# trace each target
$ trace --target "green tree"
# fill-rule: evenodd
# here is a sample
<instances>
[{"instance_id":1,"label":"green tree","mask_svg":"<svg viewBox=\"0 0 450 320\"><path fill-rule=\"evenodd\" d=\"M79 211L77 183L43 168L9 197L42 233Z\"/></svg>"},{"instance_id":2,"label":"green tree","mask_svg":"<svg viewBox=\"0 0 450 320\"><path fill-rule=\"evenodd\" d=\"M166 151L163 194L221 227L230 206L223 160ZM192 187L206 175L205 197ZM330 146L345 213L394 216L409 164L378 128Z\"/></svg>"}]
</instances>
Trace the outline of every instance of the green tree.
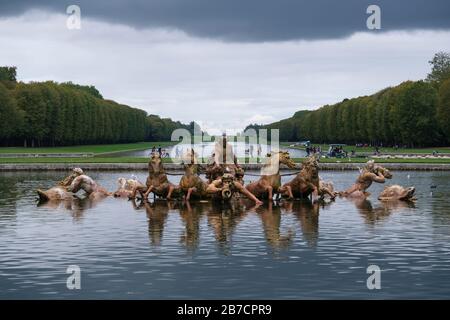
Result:
<instances>
[{"instance_id":1,"label":"green tree","mask_svg":"<svg viewBox=\"0 0 450 320\"><path fill-rule=\"evenodd\" d=\"M23 118L23 113L17 107L15 99L13 97L13 92L9 90L0 82L0 145L9 145L19 133L22 126Z\"/></svg>"},{"instance_id":2,"label":"green tree","mask_svg":"<svg viewBox=\"0 0 450 320\"><path fill-rule=\"evenodd\" d=\"M429 82L436 83L438 86L442 82L449 78L450 78L450 53L446 52L437 52L434 56L429 62L432 66L432 71L428 74L427 79Z\"/></svg>"},{"instance_id":3,"label":"green tree","mask_svg":"<svg viewBox=\"0 0 450 320\"><path fill-rule=\"evenodd\" d=\"M396 134L400 135L402 139L402 143L407 144L412 147L419 146L436 143L437 137L436 109L438 97L436 90L429 84L422 81L416 82L406 82L401 85L401 89L399 93L398 105L394 107L393 112L400 129Z\"/></svg>"},{"instance_id":4,"label":"green tree","mask_svg":"<svg viewBox=\"0 0 450 320\"><path fill-rule=\"evenodd\" d=\"M37 83L26 84L22 84L18 86L17 101L19 108L24 111L24 125L22 130L24 141L24 145L33 147L37 146L41 146L44 139L48 134L48 126L46 122L47 118L47 107L42 94L40 85Z\"/></svg>"},{"instance_id":5,"label":"green tree","mask_svg":"<svg viewBox=\"0 0 450 320\"><path fill-rule=\"evenodd\" d=\"M441 129L444 135L447 142L450 142L450 79L448 79L442 83L439 89L439 101L437 111L437 118Z\"/></svg>"},{"instance_id":6,"label":"green tree","mask_svg":"<svg viewBox=\"0 0 450 320\"><path fill-rule=\"evenodd\" d=\"M6 67L0 67L0 81L16 81L17 69L16 67L8 67L4 66Z\"/></svg>"}]
</instances>

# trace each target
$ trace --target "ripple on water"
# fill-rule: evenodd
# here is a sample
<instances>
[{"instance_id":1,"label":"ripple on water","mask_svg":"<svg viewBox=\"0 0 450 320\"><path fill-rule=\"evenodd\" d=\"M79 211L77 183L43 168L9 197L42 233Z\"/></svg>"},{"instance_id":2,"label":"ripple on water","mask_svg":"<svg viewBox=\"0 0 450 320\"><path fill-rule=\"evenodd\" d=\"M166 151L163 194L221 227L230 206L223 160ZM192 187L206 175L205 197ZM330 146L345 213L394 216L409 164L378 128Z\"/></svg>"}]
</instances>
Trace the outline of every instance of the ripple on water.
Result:
<instances>
[{"instance_id":1,"label":"ripple on water","mask_svg":"<svg viewBox=\"0 0 450 320\"><path fill-rule=\"evenodd\" d=\"M237 205L233 208L197 202L189 208L178 203L157 202L148 206L133 207L130 201L110 198L98 203L83 201L53 206L36 206L34 189L52 187L64 173L17 173L2 174L0 181L0 297L25 298L29 297L56 298L64 297L99 298L306 298L373 298L366 286L366 267L372 264L379 265L382 271L382 289L376 298L441 298L450 296L450 233L449 172L396 172L392 183L415 185L419 199L415 206L387 205L375 200L383 185L373 185L371 201L355 202L342 199L320 206L304 202L283 203L247 209L246 205ZM82 271L82 291L70 292L66 289L67 267L72 264L79 265ZM355 172L322 172L323 179L334 181L337 190L353 184ZM93 178L112 191L119 176L131 176L130 172L92 173ZM145 173L137 172L138 179L145 180ZM430 185L438 186L430 195Z\"/></svg>"}]
</instances>

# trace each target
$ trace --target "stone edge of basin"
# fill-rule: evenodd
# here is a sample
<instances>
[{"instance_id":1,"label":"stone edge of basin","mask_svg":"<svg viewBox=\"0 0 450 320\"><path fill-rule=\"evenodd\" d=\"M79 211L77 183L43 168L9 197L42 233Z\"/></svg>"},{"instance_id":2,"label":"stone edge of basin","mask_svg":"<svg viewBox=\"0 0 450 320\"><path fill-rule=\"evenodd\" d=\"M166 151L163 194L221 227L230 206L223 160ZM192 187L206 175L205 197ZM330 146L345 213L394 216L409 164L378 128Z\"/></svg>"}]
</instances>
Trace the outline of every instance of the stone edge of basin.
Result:
<instances>
[{"instance_id":1,"label":"stone edge of basin","mask_svg":"<svg viewBox=\"0 0 450 320\"><path fill-rule=\"evenodd\" d=\"M50 164L40 163L34 164L0 164L0 171L65 171L70 170L75 167L80 167L86 170L103 170L107 171L134 170L147 170L147 164L143 163L60 163L58 164L54 163ZM414 163L383 163L383 166L390 170L398 171L403 170L432 171L450 171L450 164L436 164ZM320 170L357 170L362 167L365 163L320 163ZM180 164L164 164L165 169L168 171L179 171L183 169ZM257 170L261 168L262 164L242 164L241 166L246 170ZM290 170L286 167L282 166L280 170Z\"/></svg>"}]
</instances>

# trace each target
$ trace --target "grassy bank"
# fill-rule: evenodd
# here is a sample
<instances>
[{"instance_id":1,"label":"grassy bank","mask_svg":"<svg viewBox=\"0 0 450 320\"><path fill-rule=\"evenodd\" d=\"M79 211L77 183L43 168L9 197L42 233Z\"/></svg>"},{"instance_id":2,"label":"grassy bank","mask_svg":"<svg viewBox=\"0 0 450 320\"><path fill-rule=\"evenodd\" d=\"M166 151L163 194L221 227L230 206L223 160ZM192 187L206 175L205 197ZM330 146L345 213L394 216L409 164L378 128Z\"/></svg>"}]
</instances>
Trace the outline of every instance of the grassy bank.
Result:
<instances>
[{"instance_id":1,"label":"grassy bank","mask_svg":"<svg viewBox=\"0 0 450 320\"><path fill-rule=\"evenodd\" d=\"M100 157L86 158L0 158L0 164L14 164L45 163L74 163L72 164L83 163L148 163L148 158L124 157ZM437 158L435 159L376 159L375 162L380 163L416 163L439 164L450 164L450 159L441 159ZM363 163L367 162L367 159L361 158L356 158L349 161L346 159L324 158L320 160L323 163ZM163 163L170 163L173 161L169 158L163 158ZM293 160L297 163L301 162L304 158L294 158ZM239 159L239 163L244 163L244 159Z\"/></svg>"},{"instance_id":2,"label":"grassy bank","mask_svg":"<svg viewBox=\"0 0 450 320\"><path fill-rule=\"evenodd\" d=\"M177 142L165 142L143 142L123 144L91 145L41 148L6 147L0 148L0 153L57 153L61 154L68 153L93 153L95 157L40 157L0 158L0 164L60 163L81 163L148 163L148 158L126 157L115 157L111 156L112 153L144 150L160 146L164 148ZM406 159L375 159L379 163L411 163L446 164L450 163L450 159L434 158L426 159L412 158ZM450 147L441 147L443 148L403 149L381 148L381 152L405 153L430 154L435 150L441 153L446 153L450 154ZM320 162L327 163L364 163L368 160L364 158L339 159L333 158L322 158ZM357 152L373 152L374 148L357 148L353 146L346 146L345 149L349 151L354 150ZM169 163L173 161L169 158L164 158L162 162ZM295 162L300 163L304 158L294 158ZM239 162L242 163L250 161L240 157ZM321 145L323 151L327 151L328 145ZM252 163L256 163L256 158L252 158ZM282 143L284 147L291 143ZM303 147L296 147L302 150Z\"/></svg>"},{"instance_id":3,"label":"grassy bank","mask_svg":"<svg viewBox=\"0 0 450 320\"><path fill-rule=\"evenodd\" d=\"M382 147L378 149L381 153L396 154L431 154L435 151L439 153L445 153L450 154L450 147L421 148L400 148L396 149L391 147ZM374 153L375 149L374 147L359 147L348 145L343 149L350 153L353 149L356 153ZM328 152L329 144L316 144L312 143L312 146L316 146L316 147L320 146L323 152ZM295 142L283 142L279 144L285 147L288 147ZM296 147L291 147L296 149L305 150L305 147L295 146Z\"/></svg>"},{"instance_id":4,"label":"grassy bank","mask_svg":"<svg viewBox=\"0 0 450 320\"><path fill-rule=\"evenodd\" d=\"M93 153L97 157L108 158L107 156L103 157L102 155L117 152L138 151L160 146L165 147L175 144L177 142L165 141L161 142L144 142L121 144L89 145L68 146L58 147L31 148L17 147L0 147L0 154L11 153ZM413 149L407 148L401 148L397 149L391 148L380 148L380 153L413 154L432 154L434 150L440 153L445 153L450 154L450 147L440 147L436 148L417 148ZM358 153L373 153L375 149L372 147L365 147L345 146L344 149L349 152L353 150ZM329 145L325 144L321 144L322 151L327 152ZM281 145L286 147L292 144L292 142L282 142ZM304 150L304 147L292 147L295 148ZM319 146L319 144L312 144L315 146ZM45 160L53 161L50 158Z\"/></svg>"},{"instance_id":5,"label":"grassy bank","mask_svg":"<svg viewBox=\"0 0 450 320\"><path fill-rule=\"evenodd\" d=\"M53 147L33 148L15 147L0 147L0 153L93 153L99 155L109 153L129 151L138 151L152 148L153 146L158 147L159 145L163 147L169 146L174 144L175 142L167 141L169 142L140 142L136 143L116 144L94 145L83 145L73 146Z\"/></svg>"}]
</instances>

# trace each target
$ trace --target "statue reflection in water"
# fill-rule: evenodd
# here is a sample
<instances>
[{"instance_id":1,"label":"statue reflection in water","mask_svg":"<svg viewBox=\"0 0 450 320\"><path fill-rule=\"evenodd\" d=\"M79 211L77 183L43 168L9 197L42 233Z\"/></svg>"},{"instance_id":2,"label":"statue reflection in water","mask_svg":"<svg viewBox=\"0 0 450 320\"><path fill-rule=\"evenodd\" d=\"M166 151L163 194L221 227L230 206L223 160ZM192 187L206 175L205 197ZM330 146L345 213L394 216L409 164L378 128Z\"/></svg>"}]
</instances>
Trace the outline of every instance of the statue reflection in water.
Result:
<instances>
[{"instance_id":1,"label":"statue reflection in water","mask_svg":"<svg viewBox=\"0 0 450 320\"><path fill-rule=\"evenodd\" d=\"M212 229L220 251L225 254L228 254L231 246L232 236L238 225L245 217L248 213L250 211L254 209L254 202L247 199L240 198L229 202L212 201L209 209L207 212L207 220L208 224Z\"/></svg>"},{"instance_id":2,"label":"statue reflection in water","mask_svg":"<svg viewBox=\"0 0 450 320\"><path fill-rule=\"evenodd\" d=\"M202 201L188 202L157 200L151 202L134 200L130 201L134 209L138 211L144 211L147 217L150 246L161 246L163 239L164 230L167 225L169 214L178 214L183 225L183 230L179 236L180 242L189 252L195 252L199 246L202 222L206 217L206 227L212 231L219 250L224 254L229 254L232 244L232 238L239 224L249 215L256 215L262 224L262 231L269 247L275 251L288 249L294 240L296 226L291 224L283 230L282 221L284 215L293 214L299 222L301 232L307 244L312 247L316 246L318 237L319 210L322 203L307 200L295 201L267 202L259 206L255 206L254 202L245 198L240 198L230 202L214 201ZM39 203L38 206L53 209L65 209L69 211L75 220L81 220L85 212L98 204L101 200L93 200L88 197L82 198L75 197L63 200L52 200Z\"/></svg>"},{"instance_id":3,"label":"statue reflection in water","mask_svg":"<svg viewBox=\"0 0 450 320\"><path fill-rule=\"evenodd\" d=\"M398 200L386 201L380 201L375 207L370 200L364 199L352 199L349 201L353 202L359 213L363 218L366 224L370 225L374 225L378 223L386 220L392 213L406 209L415 208L415 202L411 201L402 201Z\"/></svg>"},{"instance_id":4,"label":"statue reflection in water","mask_svg":"<svg viewBox=\"0 0 450 320\"><path fill-rule=\"evenodd\" d=\"M286 213L292 213L297 220L298 220L303 238L309 247L316 247L318 242L319 234L319 216L320 208L326 206L330 205L330 203L326 203L323 201L287 201L282 203L282 206Z\"/></svg>"},{"instance_id":5,"label":"statue reflection in water","mask_svg":"<svg viewBox=\"0 0 450 320\"><path fill-rule=\"evenodd\" d=\"M161 245L162 241L164 228L170 211L176 210L177 203L172 201L158 200L151 202L145 201L141 201L138 205L134 199L131 202L135 210L139 210L144 209L146 213L148 224L148 230L149 238L151 245L156 246Z\"/></svg>"},{"instance_id":6,"label":"statue reflection in water","mask_svg":"<svg viewBox=\"0 0 450 320\"><path fill-rule=\"evenodd\" d=\"M256 207L256 212L261 220L263 228L264 235L269 246L275 250L288 248L291 244L295 235L295 231L290 227L283 235L280 229L281 225L282 215L282 206L276 205L271 201L268 202L257 208Z\"/></svg>"},{"instance_id":7,"label":"statue reflection in water","mask_svg":"<svg viewBox=\"0 0 450 320\"><path fill-rule=\"evenodd\" d=\"M295 226L288 226L286 231L282 231L282 215L287 214L294 214L296 218L300 223L300 227L303 235L308 245L312 247L316 246L318 237L319 210L321 206L328 205L323 202L299 201L288 201L279 203L273 202L267 202L263 205L259 206L255 206L253 202L247 199L243 198L228 202L215 202L213 201L192 203L186 202L182 204L177 208L184 223L185 230L180 238L182 243L191 251L195 251L199 244L200 239L201 221L206 214L207 225L212 229L219 250L224 254L229 254L231 248L233 235L236 230L238 225L249 215L254 214L262 221L262 230L269 247L276 251L287 249L293 243L295 235Z\"/></svg>"},{"instance_id":8,"label":"statue reflection in water","mask_svg":"<svg viewBox=\"0 0 450 320\"><path fill-rule=\"evenodd\" d=\"M180 236L180 243L184 245L188 250L193 252L198 248L200 239L200 225L203 218L206 214L207 223L212 229L220 249L225 253L227 253L231 237L236 227L248 211L254 207L247 207L239 201L226 202L206 201L196 201L191 203L188 201L183 202L159 200L151 202L141 202L138 204L134 201L132 201L134 208L137 210L145 209L148 219L148 229L150 242L152 246L160 245L162 241L163 233L169 213L174 213L178 212L184 227L184 229Z\"/></svg>"},{"instance_id":9,"label":"statue reflection in water","mask_svg":"<svg viewBox=\"0 0 450 320\"><path fill-rule=\"evenodd\" d=\"M93 199L89 197L81 197L75 196L70 198L64 199L57 199L42 201L43 200L38 201L37 206L41 208L46 208L55 210L60 209L64 209L70 212L75 221L81 221L86 211L87 210L95 207L95 206L104 199Z\"/></svg>"},{"instance_id":10,"label":"statue reflection in water","mask_svg":"<svg viewBox=\"0 0 450 320\"><path fill-rule=\"evenodd\" d=\"M201 219L204 214L208 209L211 203L201 201L197 202L192 206L188 200L184 204L179 207L179 214L183 222L185 229L180 237L180 241L188 250L193 252L197 249L199 244L200 224Z\"/></svg>"}]
</instances>

